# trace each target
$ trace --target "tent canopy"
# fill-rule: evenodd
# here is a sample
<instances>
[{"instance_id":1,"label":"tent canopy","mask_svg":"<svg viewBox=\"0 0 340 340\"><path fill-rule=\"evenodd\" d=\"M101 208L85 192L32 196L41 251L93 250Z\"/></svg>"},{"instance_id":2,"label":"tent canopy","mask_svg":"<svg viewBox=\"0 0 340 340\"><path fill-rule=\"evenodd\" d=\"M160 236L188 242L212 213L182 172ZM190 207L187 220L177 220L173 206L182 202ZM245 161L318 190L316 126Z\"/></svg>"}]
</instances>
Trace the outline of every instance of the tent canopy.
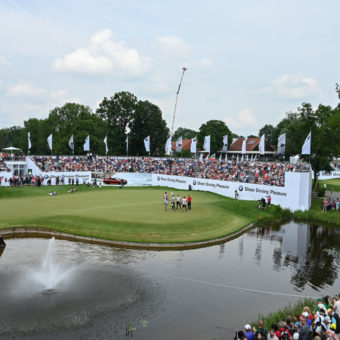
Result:
<instances>
[{"instance_id":1,"label":"tent canopy","mask_svg":"<svg viewBox=\"0 0 340 340\"><path fill-rule=\"evenodd\" d=\"M18 150L22 150L19 148L15 148L17 147L9 146L11 147L3 148L2 150L11 151Z\"/></svg>"}]
</instances>

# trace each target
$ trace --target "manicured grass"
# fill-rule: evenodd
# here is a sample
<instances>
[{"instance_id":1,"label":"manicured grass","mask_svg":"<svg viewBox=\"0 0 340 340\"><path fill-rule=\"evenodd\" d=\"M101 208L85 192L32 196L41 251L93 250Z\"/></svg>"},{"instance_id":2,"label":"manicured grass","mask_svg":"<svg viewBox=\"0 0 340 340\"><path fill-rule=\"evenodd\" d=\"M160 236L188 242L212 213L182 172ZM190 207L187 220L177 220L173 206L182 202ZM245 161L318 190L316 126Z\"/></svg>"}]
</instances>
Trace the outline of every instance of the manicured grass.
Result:
<instances>
[{"instance_id":1,"label":"manicured grass","mask_svg":"<svg viewBox=\"0 0 340 340\"><path fill-rule=\"evenodd\" d=\"M310 221L308 222L324 223L336 225L340 226L340 212L334 211L332 211L322 212L322 199L313 199L312 201L312 205L310 210L302 212L303 211L297 211L293 213L293 215L294 219L299 220Z\"/></svg>"},{"instance_id":2,"label":"manicured grass","mask_svg":"<svg viewBox=\"0 0 340 340\"><path fill-rule=\"evenodd\" d=\"M2 213L0 219L0 228L17 227L35 227L48 228L76 235L88 236L119 241L128 241L152 243L171 243L209 240L232 234L255 221L259 220L264 221L282 217L286 212L278 207L271 207L270 211L262 212L257 211L257 202L251 201L237 201L210 193L200 192L195 191L191 193L193 200L193 209L189 212L176 211L172 213L170 204L166 212L163 203L163 191L170 193L171 189L149 187L120 189L116 187L90 188L78 185L79 191L71 194L66 192L72 187L68 186L61 187L39 187L0 188L0 201ZM172 190L175 194L188 195L187 191ZM57 190L58 196L49 196L48 192Z\"/></svg>"},{"instance_id":3,"label":"manicured grass","mask_svg":"<svg viewBox=\"0 0 340 340\"><path fill-rule=\"evenodd\" d=\"M331 191L333 188L333 192L340 192L340 178L333 178L335 179L323 180L319 180L318 183L322 188L325 183L327 186L327 191Z\"/></svg>"}]
</instances>

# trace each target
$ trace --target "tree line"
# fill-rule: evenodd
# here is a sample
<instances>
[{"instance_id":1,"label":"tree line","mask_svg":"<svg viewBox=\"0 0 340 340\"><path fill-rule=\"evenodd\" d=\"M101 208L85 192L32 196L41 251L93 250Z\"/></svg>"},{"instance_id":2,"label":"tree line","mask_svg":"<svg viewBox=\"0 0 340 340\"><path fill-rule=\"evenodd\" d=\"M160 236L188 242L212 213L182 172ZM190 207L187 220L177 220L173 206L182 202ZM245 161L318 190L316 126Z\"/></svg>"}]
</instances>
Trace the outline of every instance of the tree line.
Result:
<instances>
[{"instance_id":1,"label":"tree line","mask_svg":"<svg viewBox=\"0 0 340 340\"><path fill-rule=\"evenodd\" d=\"M75 103L68 103L62 106L52 109L46 119L31 118L24 121L24 127L15 126L8 128L0 129L0 148L15 146L27 153L27 133L30 132L32 145L31 154L42 155L50 153L46 138L53 133L53 155L65 155L71 153L68 143L70 136L74 135L74 154L84 154L83 147L86 136L91 135L91 153L105 155L104 137L107 136L109 150L108 155L126 155L126 137L129 136L128 151L129 155L134 156L146 155L143 141L145 137L150 136L151 156L165 156L165 143L170 133L159 107L148 101L138 100L136 96L129 92L119 92L108 98L104 97L96 111L92 112L90 107ZM290 112L275 126L267 124L259 130L259 136L265 135L267 143L275 147L279 136L283 133L287 135L286 150L286 157L301 153L301 147L308 133L312 131L312 152L310 159L314 171L330 170L330 163L334 157L340 157L340 103L335 107L320 104L315 110L309 103L304 103L294 112ZM202 149L205 136L211 135L211 153L215 153L223 147L223 135L228 135L228 145L236 136L221 120L210 120L200 126L198 131L182 127L178 128L173 135L173 140L177 140L180 136L184 139L198 138L198 147ZM184 151L177 156L190 156L190 151ZM340 100L340 88L337 83L336 90Z\"/></svg>"}]
</instances>

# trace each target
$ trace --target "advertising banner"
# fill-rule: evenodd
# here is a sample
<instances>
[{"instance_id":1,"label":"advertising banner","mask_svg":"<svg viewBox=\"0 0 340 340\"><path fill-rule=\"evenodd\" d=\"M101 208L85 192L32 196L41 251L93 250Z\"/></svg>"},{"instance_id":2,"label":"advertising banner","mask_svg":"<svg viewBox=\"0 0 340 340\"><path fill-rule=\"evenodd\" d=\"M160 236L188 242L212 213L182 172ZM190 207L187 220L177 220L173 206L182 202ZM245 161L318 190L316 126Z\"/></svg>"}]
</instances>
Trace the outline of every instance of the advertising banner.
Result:
<instances>
[{"instance_id":1,"label":"advertising banner","mask_svg":"<svg viewBox=\"0 0 340 340\"><path fill-rule=\"evenodd\" d=\"M179 189L188 190L190 185L192 190L208 191L232 198L235 198L235 193L238 193L238 199L245 200L259 200L270 195L272 199L272 203L291 210L305 210L309 209L311 200L311 175L308 171L303 173L291 172L285 174L285 186L283 187L233 182L208 179L152 174L152 186L167 186Z\"/></svg>"}]
</instances>

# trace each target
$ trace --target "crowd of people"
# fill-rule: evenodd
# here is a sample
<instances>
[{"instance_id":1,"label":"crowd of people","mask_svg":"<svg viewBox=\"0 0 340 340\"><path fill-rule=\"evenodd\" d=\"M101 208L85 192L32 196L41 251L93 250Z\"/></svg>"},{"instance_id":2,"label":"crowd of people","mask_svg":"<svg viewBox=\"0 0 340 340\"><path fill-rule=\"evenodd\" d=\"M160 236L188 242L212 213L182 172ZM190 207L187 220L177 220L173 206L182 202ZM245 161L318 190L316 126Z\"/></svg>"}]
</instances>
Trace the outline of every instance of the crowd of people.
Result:
<instances>
[{"instance_id":1,"label":"crowd of people","mask_svg":"<svg viewBox=\"0 0 340 340\"><path fill-rule=\"evenodd\" d=\"M131 158L99 157L90 154L85 157L78 156L74 157L42 156L32 158L42 171L93 171L109 173L122 172L152 173L220 180L267 185L284 186L285 182L285 172L290 171L304 171L308 170L309 164L297 164L293 165L288 163L266 162L237 161L233 160L227 161L188 159Z\"/></svg>"},{"instance_id":2,"label":"crowd of people","mask_svg":"<svg viewBox=\"0 0 340 340\"><path fill-rule=\"evenodd\" d=\"M323 199L322 204L322 211L325 212L333 210L334 211L336 210L338 213L340 210L340 202L339 198L335 198L337 199L331 197L329 200L326 198Z\"/></svg>"},{"instance_id":3,"label":"crowd of people","mask_svg":"<svg viewBox=\"0 0 340 340\"><path fill-rule=\"evenodd\" d=\"M313 312L307 305L298 315L288 316L283 320L278 320L278 322L272 324L269 330L266 329L262 320L259 321L257 326L252 327L248 324L245 325L243 330L238 331L233 339L235 340L311 340L340 340L340 293L330 301L328 296L316 300L315 309Z\"/></svg>"}]
</instances>

